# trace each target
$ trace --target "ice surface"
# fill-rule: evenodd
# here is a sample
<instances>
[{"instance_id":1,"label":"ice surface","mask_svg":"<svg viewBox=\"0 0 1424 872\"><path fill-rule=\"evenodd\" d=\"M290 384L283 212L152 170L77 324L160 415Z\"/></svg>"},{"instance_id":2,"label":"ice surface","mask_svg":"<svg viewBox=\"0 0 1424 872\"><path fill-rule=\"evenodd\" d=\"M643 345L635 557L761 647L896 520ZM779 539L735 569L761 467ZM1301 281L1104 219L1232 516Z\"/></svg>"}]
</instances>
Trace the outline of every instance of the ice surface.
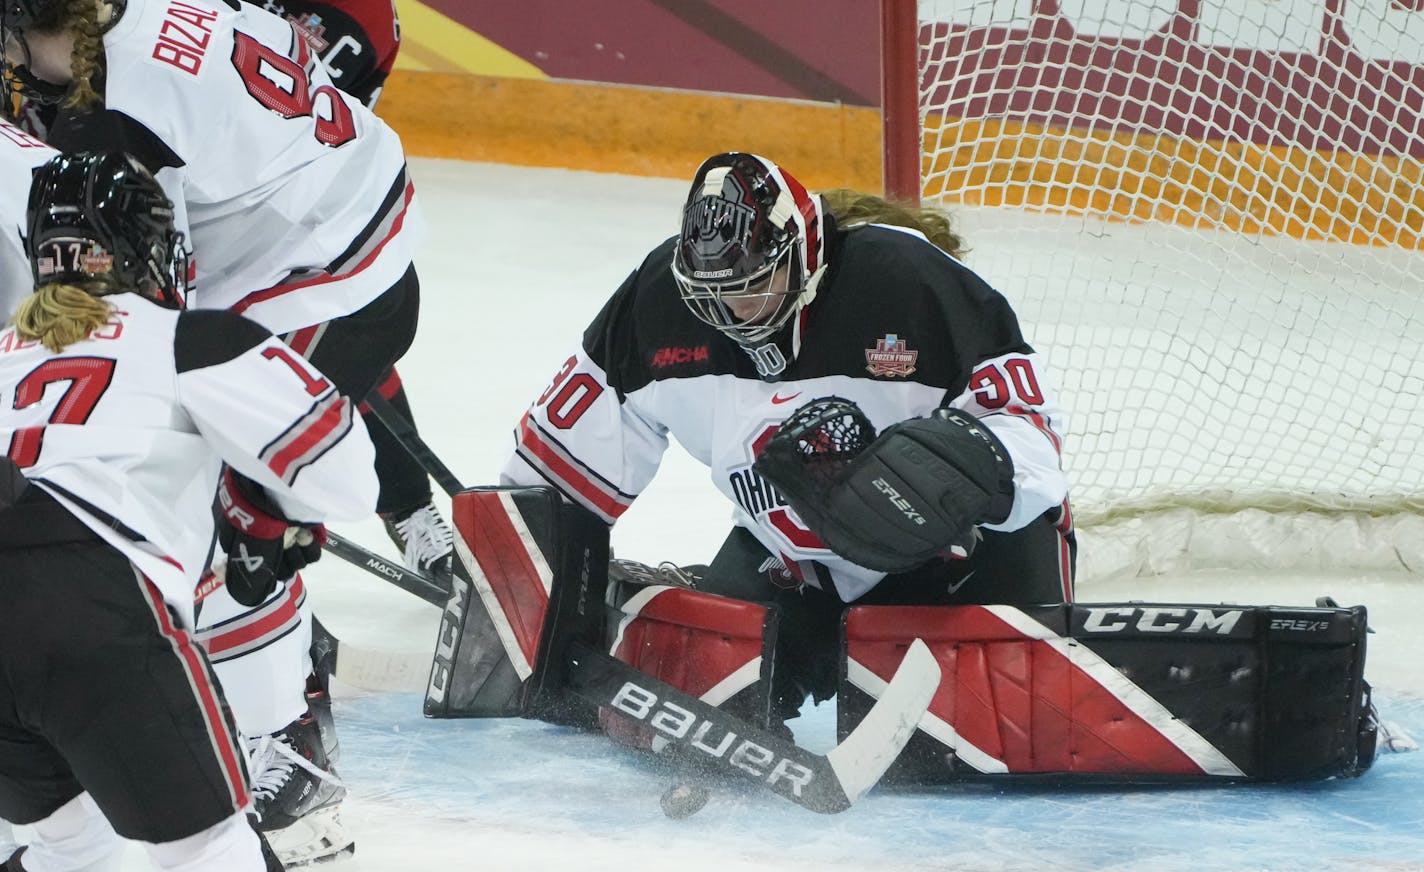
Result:
<instances>
[{"instance_id":1,"label":"ice surface","mask_svg":"<svg viewBox=\"0 0 1424 872\"><path fill-rule=\"evenodd\" d=\"M1066 870L1424 870L1424 752L1385 756L1361 779L1286 787L1058 790L972 786L918 793L875 791L846 813L820 817L762 791L718 791L704 810L683 822L667 820L657 804L671 777L597 737L526 721L431 721L421 718L418 696L364 695L338 687L337 714L343 752L341 768L352 792L343 812L357 839L357 855L338 870L707 870ZM685 182L416 159L411 166L432 231L419 263L424 307L417 344L400 367L425 439L467 483L491 483L510 448L513 424L577 342L583 327L645 252L676 229ZM1311 604L1320 594L1369 607L1374 627L1368 669L1384 714L1424 738L1424 580L1408 575L1261 576L1254 574L1200 574L1083 585L1079 599ZM614 529L614 548L624 556L652 562L707 560L725 535L730 513L698 465L674 448L656 482ZM328 557L307 576L316 610L338 635L360 645L426 652L434 645L436 609ZM823 749L834 741L831 712L819 707L794 723L803 742ZM393 557L377 521L339 531ZM149 868L140 854L131 850L126 871Z\"/></svg>"}]
</instances>

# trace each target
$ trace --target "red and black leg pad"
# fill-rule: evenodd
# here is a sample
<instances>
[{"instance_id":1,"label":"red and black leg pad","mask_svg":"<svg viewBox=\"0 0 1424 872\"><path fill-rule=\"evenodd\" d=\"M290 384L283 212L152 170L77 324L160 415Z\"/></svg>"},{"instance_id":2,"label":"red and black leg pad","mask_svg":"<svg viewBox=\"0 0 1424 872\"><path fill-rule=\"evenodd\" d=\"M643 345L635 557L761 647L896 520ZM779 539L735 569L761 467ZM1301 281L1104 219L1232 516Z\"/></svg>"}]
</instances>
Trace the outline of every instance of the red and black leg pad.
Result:
<instances>
[{"instance_id":1,"label":"red and black leg pad","mask_svg":"<svg viewBox=\"0 0 1424 872\"><path fill-rule=\"evenodd\" d=\"M551 487L524 488L478 488L456 494L451 500L456 556L451 594L442 618L424 706L426 716L439 718L528 716L559 723L593 726L597 709L564 691L565 650L574 640L601 648L604 642L609 532L606 524L583 508L563 502Z\"/></svg>"},{"instance_id":2,"label":"red and black leg pad","mask_svg":"<svg viewBox=\"0 0 1424 872\"><path fill-rule=\"evenodd\" d=\"M942 682L904 753L887 774L887 780L920 784L1007 777L1037 780L1095 781L1292 780L1358 775L1373 762L1374 730L1368 688L1363 679L1366 616L1364 608L1247 606L1111 603L1037 606L859 606L847 611L839 699L839 730L843 738L879 696L912 638L924 638L942 667Z\"/></svg>"},{"instance_id":3,"label":"red and black leg pad","mask_svg":"<svg viewBox=\"0 0 1424 872\"><path fill-rule=\"evenodd\" d=\"M677 587L655 585L635 588L635 593L621 604L612 636L611 652L615 657L639 670L761 728L768 726L770 715L770 686L777 614L774 607ZM653 730L607 709L599 714L602 727L612 739L643 749L660 750L661 738L655 742Z\"/></svg>"}]
</instances>

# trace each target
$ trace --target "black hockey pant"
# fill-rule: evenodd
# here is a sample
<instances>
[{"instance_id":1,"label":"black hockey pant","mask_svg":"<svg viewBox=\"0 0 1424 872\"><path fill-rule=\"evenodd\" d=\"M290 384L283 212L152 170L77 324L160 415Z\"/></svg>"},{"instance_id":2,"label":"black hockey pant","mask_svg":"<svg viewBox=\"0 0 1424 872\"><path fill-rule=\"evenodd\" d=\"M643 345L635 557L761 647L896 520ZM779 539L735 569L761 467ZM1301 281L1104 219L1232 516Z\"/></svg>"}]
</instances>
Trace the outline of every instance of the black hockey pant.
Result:
<instances>
[{"instance_id":1,"label":"black hockey pant","mask_svg":"<svg viewBox=\"0 0 1424 872\"><path fill-rule=\"evenodd\" d=\"M362 400L374 389L379 389L398 411L413 421L408 400L393 367L411 346L416 333L419 307L419 281L413 264L400 281L366 306L352 314L285 335L283 339L333 381L341 391L356 400ZM375 467L380 485L377 512L384 515L421 506L432 498L427 474L363 403L362 410L376 453Z\"/></svg>"}]
</instances>

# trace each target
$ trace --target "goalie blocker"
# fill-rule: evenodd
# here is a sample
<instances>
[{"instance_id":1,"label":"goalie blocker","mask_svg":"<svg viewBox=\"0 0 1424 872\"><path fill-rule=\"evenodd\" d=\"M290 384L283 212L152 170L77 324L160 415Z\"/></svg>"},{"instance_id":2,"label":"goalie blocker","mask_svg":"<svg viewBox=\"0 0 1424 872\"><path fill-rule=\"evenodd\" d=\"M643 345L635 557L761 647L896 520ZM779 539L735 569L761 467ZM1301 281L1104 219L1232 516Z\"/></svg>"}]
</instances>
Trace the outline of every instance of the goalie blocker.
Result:
<instances>
[{"instance_id":1,"label":"goalie blocker","mask_svg":"<svg viewBox=\"0 0 1424 872\"><path fill-rule=\"evenodd\" d=\"M1365 609L1112 603L1041 606L857 606L846 611L838 729L843 740L865 719L917 637L925 640L940 668L939 685L908 744L885 778L919 784L1011 776L1076 780L1304 779L1360 774L1373 762L1373 717L1363 676ZM715 707L758 729L769 727L768 689L776 610L665 584L608 589L608 527L547 488L490 488L462 492L452 499L457 558L452 592L442 621L425 706L427 717L527 717L590 728L602 725L618 740L657 747L648 725L610 718L588 694L591 677L620 665L622 678L646 675L686 695L681 704Z\"/></svg>"}]
</instances>

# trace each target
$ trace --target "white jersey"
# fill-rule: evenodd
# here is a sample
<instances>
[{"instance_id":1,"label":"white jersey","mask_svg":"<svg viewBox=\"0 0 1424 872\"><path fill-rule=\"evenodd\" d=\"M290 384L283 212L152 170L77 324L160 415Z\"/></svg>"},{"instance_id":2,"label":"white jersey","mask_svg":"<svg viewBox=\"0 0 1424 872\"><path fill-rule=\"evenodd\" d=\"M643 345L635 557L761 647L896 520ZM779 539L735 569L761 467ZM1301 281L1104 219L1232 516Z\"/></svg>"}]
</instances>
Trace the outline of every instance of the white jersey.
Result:
<instances>
[{"instance_id":1,"label":"white jersey","mask_svg":"<svg viewBox=\"0 0 1424 872\"><path fill-rule=\"evenodd\" d=\"M10 386L0 401L0 439L31 482L49 492L153 581L190 629L193 625L194 592L210 556L214 535L212 508L223 461L264 486L294 521L356 520L373 514L378 485L373 468L374 450L355 406L306 362L256 324L230 312L170 311L132 293L106 297L117 308L107 325L55 355L36 341L20 341L12 327L0 332L0 385Z\"/></svg>"},{"instance_id":2,"label":"white jersey","mask_svg":"<svg viewBox=\"0 0 1424 872\"><path fill-rule=\"evenodd\" d=\"M57 153L48 145L11 124L0 120L0 325L7 320L21 301L34 290L31 268L23 247L27 203L34 168L45 163Z\"/></svg>"},{"instance_id":3,"label":"white jersey","mask_svg":"<svg viewBox=\"0 0 1424 872\"><path fill-rule=\"evenodd\" d=\"M1010 532L1065 504L1068 490L1060 459L1062 414L1039 360L1022 336L1009 303L968 268L909 231L873 226L852 229L837 241L832 273L786 336L788 368L775 384L759 379L751 361L730 339L692 316L680 297L670 270L674 239L655 250L614 295L584 335L582 343L516 428L516 447L502 474L503 484L550 485L612 524L652 480L671 436L708 468L714 485L734 507L733 516L797 578L853 602L885 576L832 553L804 524L780 493L752 467L763 444L796 409L813 399L834 396L854 401L879 430L949 404L979 417L996 434L1014 460L1014 504L1007 519L986 528Z\"/></svg>"},{"instance_id":4,"label":"white jersey","mask_svg":"<svg viewBox=\"0 0 1424 872\"><path fill-rule=\"evenodd\" d=\"M190 234L196 277L190 307L233 309L281 334L355 312L396 283L410 267L422 228L398 135L359 102L337 90L305 40L289 22L258 7L215 0L130 0L117 24L105 34L104 113L62 113L49 132L50 142L63 149L119 146L143 159L178 205L177 228Z\"/></svg>"}]
</instances>

